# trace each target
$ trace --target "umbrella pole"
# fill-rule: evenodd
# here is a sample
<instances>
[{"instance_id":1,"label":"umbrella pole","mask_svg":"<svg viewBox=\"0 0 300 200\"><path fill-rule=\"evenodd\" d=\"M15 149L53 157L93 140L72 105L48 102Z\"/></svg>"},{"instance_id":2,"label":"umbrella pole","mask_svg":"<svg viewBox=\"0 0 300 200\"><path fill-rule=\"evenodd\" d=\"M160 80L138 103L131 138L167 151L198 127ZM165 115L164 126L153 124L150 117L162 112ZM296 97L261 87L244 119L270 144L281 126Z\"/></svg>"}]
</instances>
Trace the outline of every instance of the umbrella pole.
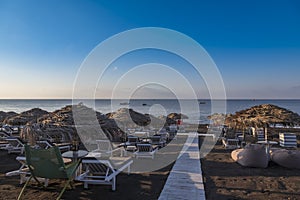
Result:
<instances>
[{"instance_id":1,"label":"umbrella pole","mask_svg":"<svg viewBox=\"0 0 300 200\"><path fill-rule=\"evenodd\" d=\"M245 136L246 138L245 131L246 126L244 120L243 123L243 133L242 131L243 135L243 142L246 142L246 139Z\"/></svg>"},{"instance_id":2,"label":"umbrella pole","mask_svg":"<svg viewBox=\"0 0 300 200\"><path fill-rule=\"evenodd\" d=\"M268 141L268 135L267 130L267 126L264 127L265 141Z\"/></svg>"}]
</instances>

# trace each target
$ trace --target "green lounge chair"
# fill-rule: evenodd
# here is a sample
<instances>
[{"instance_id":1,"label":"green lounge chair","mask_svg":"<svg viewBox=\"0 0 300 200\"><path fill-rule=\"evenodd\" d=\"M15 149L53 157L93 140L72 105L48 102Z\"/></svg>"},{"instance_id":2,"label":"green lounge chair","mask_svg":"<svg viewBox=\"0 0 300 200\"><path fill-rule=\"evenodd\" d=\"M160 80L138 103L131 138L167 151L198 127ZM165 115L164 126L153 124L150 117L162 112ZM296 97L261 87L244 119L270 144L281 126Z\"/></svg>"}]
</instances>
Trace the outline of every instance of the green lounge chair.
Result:
<instances>
[{"instance_id":1,"label":"green lounge chair","mask_svg":"<svg viewBox=\"0 0 300 200\"><path fill-rule=\"evenodd\" d=\"M18 200L21 199L22 194L32 178L38 182L38 184L44 187L40 182L37 177L49 179L65 179L67 180L57 199L60 199L62 195L66 189L68 185L70 185L71 181L74 177L74 174L79 164L80 160L79 160L68 165L65 165L60 151L57 145L47 149L35 149L25 144L26 163L28 167L31 174L30 178L27 180L18 197Z\"/></svg>"}]
</instances>

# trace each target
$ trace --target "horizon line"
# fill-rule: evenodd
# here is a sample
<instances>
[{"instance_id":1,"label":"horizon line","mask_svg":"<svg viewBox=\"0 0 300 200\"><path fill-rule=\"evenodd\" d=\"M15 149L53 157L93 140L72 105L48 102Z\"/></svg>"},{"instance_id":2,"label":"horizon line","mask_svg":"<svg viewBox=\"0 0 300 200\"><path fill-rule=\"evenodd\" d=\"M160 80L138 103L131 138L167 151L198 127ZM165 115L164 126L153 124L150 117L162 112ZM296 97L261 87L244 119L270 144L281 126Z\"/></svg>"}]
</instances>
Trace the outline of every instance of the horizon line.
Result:
<instances>
[{"instance_id":1,"label":"horizon line","mask_svg":"<svg viewBox=\"0 0 300 200\"><path fill-rule=\"evenodd\" d=\"M195 100L192 98L183 98L179 99L173 98L135 98L131 99L121 98L116 98L112 99L108 98L94 98L96 99L80 98L73 99L71 98L0 98L0 100L77 100L75 101L82 100ZM300 100L300 98L233 98L219 99L201 98L196 99L199 100L248 100L252 101L267 100Z\"/></svg>"}]
</instances>

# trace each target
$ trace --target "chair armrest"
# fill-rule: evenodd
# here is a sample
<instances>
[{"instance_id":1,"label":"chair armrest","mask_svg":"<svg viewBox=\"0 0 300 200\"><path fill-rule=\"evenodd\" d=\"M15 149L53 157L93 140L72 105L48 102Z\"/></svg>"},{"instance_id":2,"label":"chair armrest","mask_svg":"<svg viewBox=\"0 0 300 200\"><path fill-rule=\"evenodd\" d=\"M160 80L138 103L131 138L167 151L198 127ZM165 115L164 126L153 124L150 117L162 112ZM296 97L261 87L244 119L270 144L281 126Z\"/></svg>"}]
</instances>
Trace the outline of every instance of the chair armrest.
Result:
<instances>
[{"instance_id":1,"label":"chair armrest","mask_svg":"<svg viewBox=\"0 0 300 200\"><path fill-rule=\"evenodd\" d=\"M114 153L119 151L121 156L123 156L125 153L125 149L123 147L119 147L117 148L112 150L107 152L107 153L111 153L113 157L113 153Z\"/></svg>"}]
</instances>

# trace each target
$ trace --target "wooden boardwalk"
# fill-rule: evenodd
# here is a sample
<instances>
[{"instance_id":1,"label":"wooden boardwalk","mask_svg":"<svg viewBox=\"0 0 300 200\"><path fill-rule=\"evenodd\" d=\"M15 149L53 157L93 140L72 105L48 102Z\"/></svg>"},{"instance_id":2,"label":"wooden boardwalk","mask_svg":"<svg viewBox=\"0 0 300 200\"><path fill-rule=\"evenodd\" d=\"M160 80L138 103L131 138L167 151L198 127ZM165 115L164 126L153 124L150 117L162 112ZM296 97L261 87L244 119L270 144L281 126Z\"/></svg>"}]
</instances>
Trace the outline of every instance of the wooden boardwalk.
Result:
<instances>
[{"instance_id":1,"label":"wooden boardwalk","mask_svg":"<svg viewBox=\"0 0 300 200\"><path fill-rule=\"evenodd\" d=\"M160 195L159 200L177 199L182 200L205 200L205 193L204 188L201 168L199 151L198 144L198 135L192 134L182 133L189 135L184 146L173 167L169 175L163 190Z\"/></svg>"}]
</instances>

